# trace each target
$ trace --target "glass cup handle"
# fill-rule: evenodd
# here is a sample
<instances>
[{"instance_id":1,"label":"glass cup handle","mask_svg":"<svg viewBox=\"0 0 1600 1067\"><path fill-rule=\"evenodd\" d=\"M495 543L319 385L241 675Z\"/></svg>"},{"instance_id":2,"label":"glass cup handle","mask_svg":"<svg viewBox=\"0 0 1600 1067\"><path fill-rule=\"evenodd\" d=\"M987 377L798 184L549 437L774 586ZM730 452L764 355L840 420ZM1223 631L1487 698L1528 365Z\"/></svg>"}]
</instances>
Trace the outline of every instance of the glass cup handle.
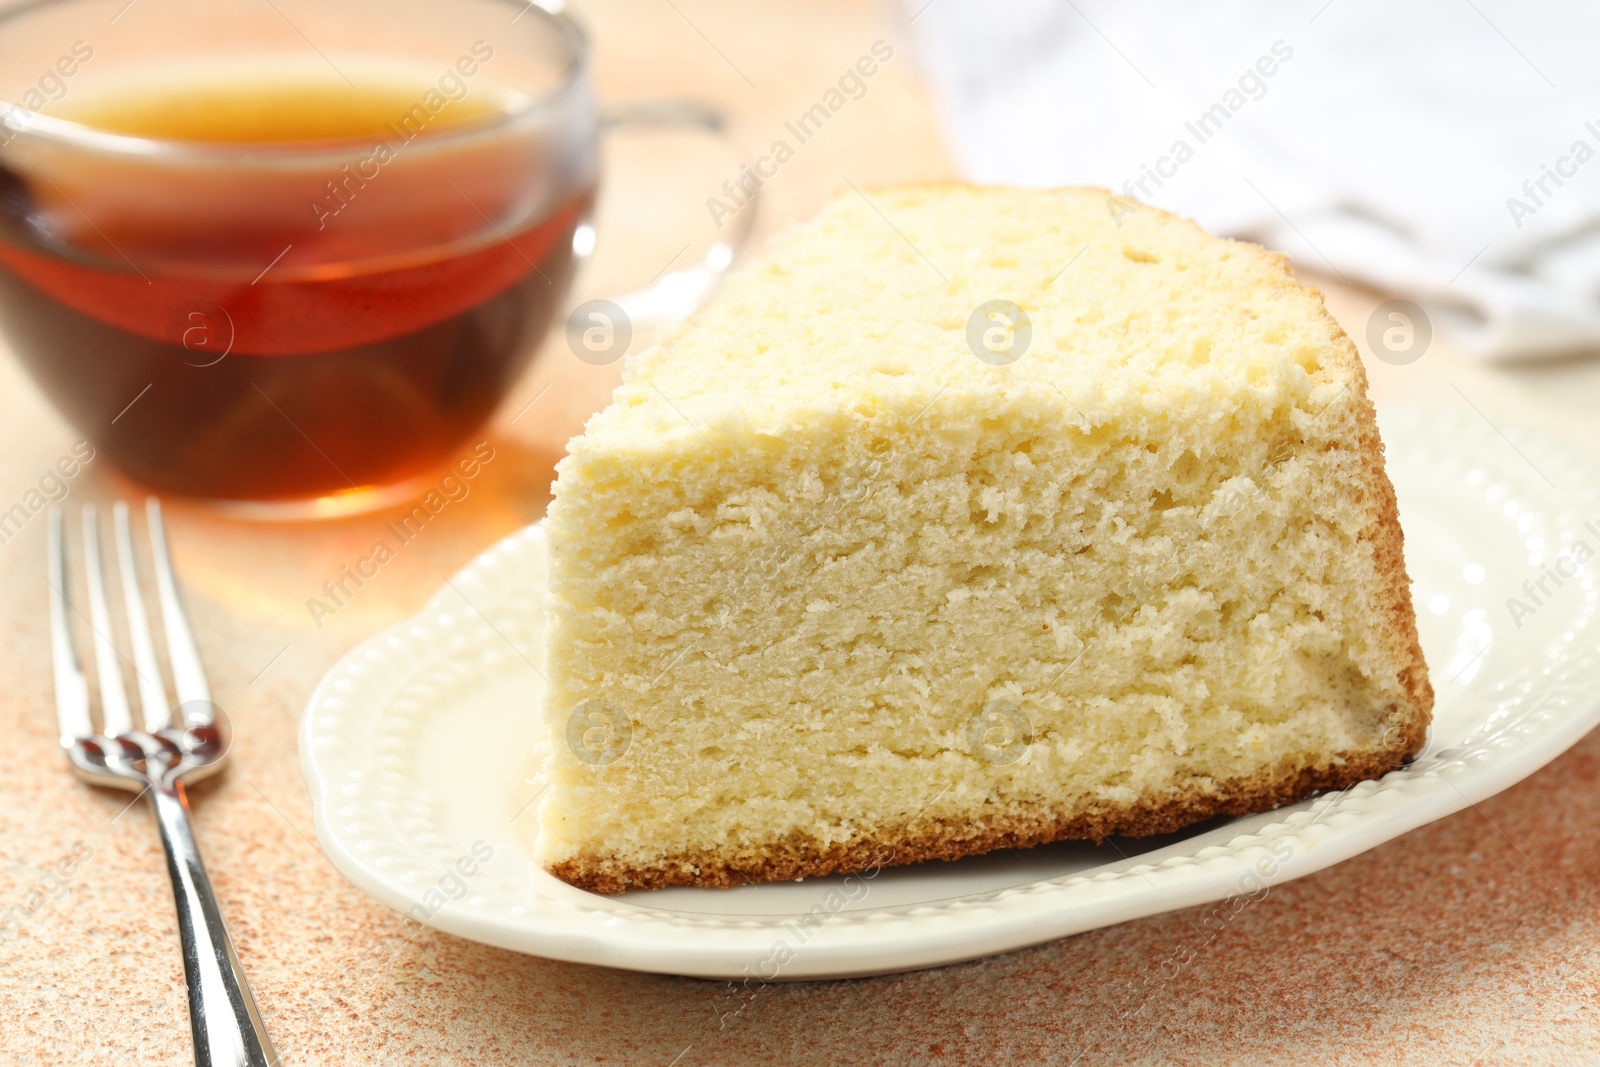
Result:
<instances>
[{"instance_id":1,"label":"glass cup handle","mask_svg":"<svg viewBox=\"0 0 1600 1067\"><path fill-rule=\"evenodd\" d=\"M649 286L609 298L611 302L619 306L633 325L653 325L687 317L705 303L753 232L760 198L758 187L731 219L726 231L697 264L665 274ZM726 112L712 105L685 98L652 98L609 106L602 110L599 126L605 132L621 128L688 128L702 130L728 141L730 121ZM596 242L592 226L586 222L574 236L574 251L579 259L586 258Z\"/></svg>"}]
</instances>

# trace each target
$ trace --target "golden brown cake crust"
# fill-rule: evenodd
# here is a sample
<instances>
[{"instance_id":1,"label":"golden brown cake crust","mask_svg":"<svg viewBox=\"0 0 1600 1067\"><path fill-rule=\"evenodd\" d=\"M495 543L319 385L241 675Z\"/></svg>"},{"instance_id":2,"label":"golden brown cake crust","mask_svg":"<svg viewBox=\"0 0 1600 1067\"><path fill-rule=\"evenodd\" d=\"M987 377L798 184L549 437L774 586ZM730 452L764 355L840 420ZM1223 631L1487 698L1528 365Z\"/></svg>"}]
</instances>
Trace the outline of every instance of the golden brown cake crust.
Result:
<instances>
[{"instance_id":1,"label":"golden brown cake crust","mask_svg":"<svg viewBox=\"0 0 1600 1067\"><path fill-rule=\"evenodd\" d=\"M1108 806L1072 813L1044 811L998 819L944 822L933 820L851 842L821 845L807 835L763 848L747 862L730 858L727 852L667 857L647 868L631 868L604 858L568 860L552 866L550 873L574 886L606 894L683 885L724 888L738 885L855 872L934 859L950 860L1003 848L1021 848L1067 839L1101 840L1114 835L1141 837L1173 832L1216 816L1251 814L1289 804L1323 790L1345 788L1400 767L1415 757L1426 729L1426 716L1412 746L1356 753L1324 766L1261 772L1207 789L1204 784L1168 801L1143 800L1123 807Z\"/></svg>"},{"instance_id":2,"label":"golden brown cake crust","mask_svg":"<svg viewBox=\"0 0 1600 1067\"><path fill-rule=\"evenodd\" d=\"M1399 681L1417 711L1396 724L1404 731L1404 746L1411 752L1420 751L1431 718L1434 696L1420 644L1403 551L1403 535L1395 493L1384 466L1384 448L1377 429L1375 415L1366 394L1367 378L1352 341L1335 322L1336 337L1353 363L1359 398L1365 409L1358 448L1362 456L1362 466L1369 474L1369 488L1377 515L1371 537L1382 597L1388 602L1384 607L1388 620L1386 635L1403 664L1399 672Z\"/></svg>"}]
</instances>

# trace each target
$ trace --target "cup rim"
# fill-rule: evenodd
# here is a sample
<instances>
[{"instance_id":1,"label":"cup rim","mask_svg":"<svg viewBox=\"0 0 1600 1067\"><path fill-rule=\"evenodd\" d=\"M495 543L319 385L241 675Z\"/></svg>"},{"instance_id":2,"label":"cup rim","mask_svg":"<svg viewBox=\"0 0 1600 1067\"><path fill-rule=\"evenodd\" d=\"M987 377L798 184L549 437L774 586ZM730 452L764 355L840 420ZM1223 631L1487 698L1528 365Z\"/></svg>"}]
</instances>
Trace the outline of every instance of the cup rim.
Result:
<instances>
[{"instance_id":1,"label":"cup rim","mask_svg":"<svg viewBox=\"0 0 1600 1067\"><path fill-rule=\"evenodd\" d=\"M340 159L367 142L360 138L273 142L198 141L124 134L36 112L19 103L0 97L0 149L16 136L26 135L107 153L178 160L186 158L204 162L243 161L261 164L288 163L298 166L321 157ZM551 113L586 80L591 60L590 39L580 24L561 9L561 3L547 8L541 0L495 0L505 7L519 9L513 21L530 14L542 20L567 46L569 53L560 83L513 111L500 111L486 121L472 121L427 137L425 148L446 148ZM9 4L0 13L0 31L14 18L44 7L73 2L69 0L23 0Z\"/></svg>"}]
</instances>

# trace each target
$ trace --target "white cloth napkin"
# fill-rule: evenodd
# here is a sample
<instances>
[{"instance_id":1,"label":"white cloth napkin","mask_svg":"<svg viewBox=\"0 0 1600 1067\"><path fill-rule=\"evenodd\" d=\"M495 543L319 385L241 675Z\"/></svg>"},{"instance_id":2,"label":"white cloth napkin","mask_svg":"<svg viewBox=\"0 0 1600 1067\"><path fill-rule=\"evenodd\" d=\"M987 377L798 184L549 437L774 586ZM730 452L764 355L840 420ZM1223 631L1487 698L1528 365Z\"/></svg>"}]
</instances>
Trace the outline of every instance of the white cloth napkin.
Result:
<instances>
[{"instance_id":1,"label":"white cloth napkin","mask_svg":"<svg viewBox=\"0 0 1600 1067\"><path fill-rule=\"evenodd\" d=\"M1518 4L1508 0L1226 0L1207 4L1144 0L906 0L919 57L935 88L959 162L973 181L1030 185L1095 184L1195 218L1209 229L1290 252L1296 264L1373 285L1417 301L1473 355L1506 361L1600 350L1600 5Z\"/></svg>"}]
</instances>

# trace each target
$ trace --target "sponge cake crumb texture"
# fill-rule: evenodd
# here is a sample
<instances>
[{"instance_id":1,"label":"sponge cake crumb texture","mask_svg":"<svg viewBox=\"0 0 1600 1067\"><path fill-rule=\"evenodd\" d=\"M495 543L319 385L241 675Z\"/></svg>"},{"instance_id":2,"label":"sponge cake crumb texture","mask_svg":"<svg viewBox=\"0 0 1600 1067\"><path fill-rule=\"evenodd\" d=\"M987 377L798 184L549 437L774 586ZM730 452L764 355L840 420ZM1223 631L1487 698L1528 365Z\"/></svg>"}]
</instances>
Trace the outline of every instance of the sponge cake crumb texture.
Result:
<instances>
[{"instance_id":1,"label":"sponge cake crumb texture","mask_svg":"<svg viewBox=\"0 0 1600 1067\"><path fill-rule=\"evenodd\" d=\"M785 879L1074 838L1169 832L1215 815L1254 812L1379 775L1414 757L1424 742L1433 698L1416 635L1395 504L1356 349L1280 255L1208 235L1192 223L1094 191L921 186L844 193L731 279L712 306L632 363L611 402L568 446L546 523L551 553L544 715L551 737L536 856L557 877L599 891ZM974 310L995 300L1022 308L1028 327L979 314L977 332L1000 328L1001 355L980 359L968 337Z\"/></svg>"}]
</instances>

